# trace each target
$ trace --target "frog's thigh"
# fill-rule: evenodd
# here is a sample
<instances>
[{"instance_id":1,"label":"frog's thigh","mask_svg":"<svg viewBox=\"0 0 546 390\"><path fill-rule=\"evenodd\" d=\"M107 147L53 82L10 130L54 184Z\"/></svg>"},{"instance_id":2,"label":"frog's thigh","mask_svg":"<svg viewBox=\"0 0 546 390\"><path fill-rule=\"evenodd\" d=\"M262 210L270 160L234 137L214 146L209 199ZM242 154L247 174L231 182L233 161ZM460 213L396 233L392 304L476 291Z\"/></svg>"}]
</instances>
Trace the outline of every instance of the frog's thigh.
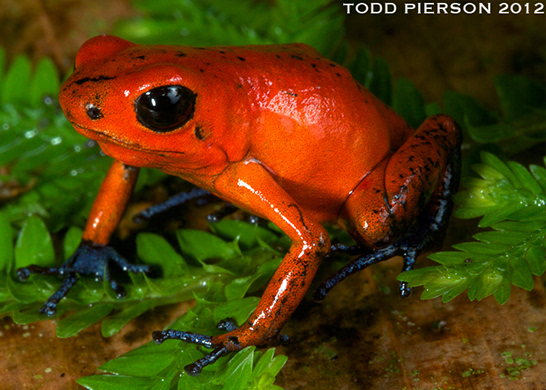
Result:
<instances>
[{"instance_id":1,"label":"frog's thigh","mask_svg":"<svg viewBox=\"0 0 546 390\"><path fill-rule=\"evenodd\" d=\"M357 240L372 246L380 246L391 242L404 233L423 209L429 200L445 170L450 156L458 142L459 133L455 123L447 116L438 115L427 119L403 145L389 157L385 159L360 183L347 200L340 216L340 221Z\"/></svg>"}]
</instances>

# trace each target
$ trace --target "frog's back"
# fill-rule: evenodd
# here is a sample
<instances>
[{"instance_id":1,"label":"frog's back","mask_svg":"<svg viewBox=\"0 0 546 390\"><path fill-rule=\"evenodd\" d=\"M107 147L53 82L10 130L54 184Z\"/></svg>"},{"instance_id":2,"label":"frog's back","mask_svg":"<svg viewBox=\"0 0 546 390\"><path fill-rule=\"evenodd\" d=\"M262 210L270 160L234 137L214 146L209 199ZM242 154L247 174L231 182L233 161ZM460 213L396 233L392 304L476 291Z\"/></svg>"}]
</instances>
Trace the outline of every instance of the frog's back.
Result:
<instances>
[{"instance_id":1,"label":"frog's back","mask_svg":"<svg viewBox=\"0 0 546 390\"><path fill-rule=\"evenodd\" d=\"M313 49L305 45L286 45L277 50L273 47L250 47L249 50L265 50L266 57L246 55L246 61L262 58L257 72L246 72L239 68L241 82L240 87L244 92L247 107L259 113L251 126L250 156L261 162L297 203L315 215L318 220L325 221L335 220L342 205L354 188L377 164L399 147L412 131L400 117L354 80L347 69L323 57Z\"/></svg>"}]
</instances>

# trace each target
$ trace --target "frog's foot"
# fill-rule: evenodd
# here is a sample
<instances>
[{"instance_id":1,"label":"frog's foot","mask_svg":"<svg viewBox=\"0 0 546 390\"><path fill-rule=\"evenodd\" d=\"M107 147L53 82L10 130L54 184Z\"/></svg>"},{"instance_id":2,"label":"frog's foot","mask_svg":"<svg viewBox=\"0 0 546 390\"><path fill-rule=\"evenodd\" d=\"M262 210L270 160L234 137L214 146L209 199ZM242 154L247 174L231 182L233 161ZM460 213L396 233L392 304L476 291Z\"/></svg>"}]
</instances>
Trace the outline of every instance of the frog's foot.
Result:
<instances>
[{"instance_id":1,"label":"frog's foot","mask_svg":"<svg viewBox=\"0 0 546 390\"><path fill-rule=\"evenodd\" d=\"M123 287L110 277L109 262L113 261L124 271L135 273L150 273L150 267L147 265L137 265L131 264L117 253L113 248L106 246L98 246L83 242L76 251L65 263L58 267L54 267L50 268L32 265L17 270L17 275L20 280L25 281L31 274L54 275L64 276L64 279L60 288L53 294L39 310L40 312L49 316L54 316L57 310L57 306L61 299L67 295L70 290L78 280L78 275L89 275L94 276L96 281L105 280L109 282L112 289L116 294L118 298L124 297L126 293Z\"/></svg>"},{"instance_id":2,"label":"frog's foot","mask_svg":"<svg viewBox=\"0 0 546 390\"><path fill-rule=\"evenodd\" d=\"M227 318L217 323L217 328L229 332L218 336L208 336L200 334L170 329L162 331L154 331L152 337L155 343L159 345L168 339L182 340L183 341L203 346L210 349L214 349L211 353L193 363L189 364L184 367L185 372L191 376L195 376L199 375L204 367L215 362L220 358L231 352L240 350L250 345L260 344L261 345L266 343L258 343L250 341L255 337L247 337L249 333L249 329L238 328L231 318ZM282 342L288 341L288 336L282 334L277 337Z\"/></svg>"}]
</instances>

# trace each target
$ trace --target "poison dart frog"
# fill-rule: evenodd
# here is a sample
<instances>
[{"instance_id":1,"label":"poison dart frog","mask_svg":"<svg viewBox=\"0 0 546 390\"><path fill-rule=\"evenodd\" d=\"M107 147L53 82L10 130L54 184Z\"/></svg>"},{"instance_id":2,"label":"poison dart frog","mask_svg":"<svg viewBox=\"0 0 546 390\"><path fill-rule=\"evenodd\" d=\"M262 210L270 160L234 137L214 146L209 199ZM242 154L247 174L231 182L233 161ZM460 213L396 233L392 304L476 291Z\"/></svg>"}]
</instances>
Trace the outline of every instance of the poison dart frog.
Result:
<instances>
[{"instance_id":1,"label":"poison dart frog","mask_svg":"<svg viewBox=\"0 0 546 390\"><path fill-rule=\"evenodd\" d=\"M212 337L183 331L155 331L153 337L158 344L168 339L178 339L215 349L210 354L186 367L186 372L197 376L203 367L227 353L250 345L265 346L274 340L307 291L322 259L331 251L343 251L360 256L326 282L314 294L319 299L345 276L369 265L401 254L405 270L411 269L418 255L442 240L452 207L451 195L456 191L459 179L461 131L452 118L441 114L429 118L416 130L351 77L350 71L320 55L316 50L304 44L202 47L138 45L117 37L102 35L86 41L77 54L74 72L61 87L60 102L66 116L78 132L98 142L103 151L114 159L93 205L79 249L63 266L48 269L32 266L17 271L23 281L32 273L64 275L64 282L40 310L52 317L58 304L82 274L106 279L121 297L124 289L109 277L108 266L113 260L128 272L149 272L148 266L131 264L108 245L130 198L140 167L155 168L189 181L201 189L276 224L293 242L270 282L253 314L243 325L224 324L227 333ZM339 224L359 245L350 248L332 244L323 224ZM401 295L409 295L409 288L402 283Z\"/></svg>"}]
</instances>

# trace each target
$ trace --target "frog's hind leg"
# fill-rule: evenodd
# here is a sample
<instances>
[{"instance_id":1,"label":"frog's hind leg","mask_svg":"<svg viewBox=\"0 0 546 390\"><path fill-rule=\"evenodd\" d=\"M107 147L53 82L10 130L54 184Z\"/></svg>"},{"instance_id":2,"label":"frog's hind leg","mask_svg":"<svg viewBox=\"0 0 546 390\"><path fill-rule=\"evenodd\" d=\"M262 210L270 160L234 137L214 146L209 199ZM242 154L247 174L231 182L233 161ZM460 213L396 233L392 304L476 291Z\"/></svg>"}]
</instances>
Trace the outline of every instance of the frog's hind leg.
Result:
<instances>
[{"instance_id":1,"label":"frog's hind leg","mask_svg":"<svg viewBox=\"0 0 546 390\"><path fill-rule=\"evenodd\" d=\"M323 299L329 290L348 276L378 262L400 255L404 259L403 272L412 269L417 257L422 253L440 244L443 239L453 205L450 197L457 191L460 173L460 153L461 133L459 128L451 118L439 115L428 119L422 125L390 159L386 159L360 183L346 203L339 222L358 240L363 243L362 252L356 260L344 267L322 284L315 292L314 297L318 300ZM335 248L335 250L352 254L358 251L359 247ZM402 296L409 296L411 292L406 283L401 283L400 292Z\"/></svg>"}]
</instances>

